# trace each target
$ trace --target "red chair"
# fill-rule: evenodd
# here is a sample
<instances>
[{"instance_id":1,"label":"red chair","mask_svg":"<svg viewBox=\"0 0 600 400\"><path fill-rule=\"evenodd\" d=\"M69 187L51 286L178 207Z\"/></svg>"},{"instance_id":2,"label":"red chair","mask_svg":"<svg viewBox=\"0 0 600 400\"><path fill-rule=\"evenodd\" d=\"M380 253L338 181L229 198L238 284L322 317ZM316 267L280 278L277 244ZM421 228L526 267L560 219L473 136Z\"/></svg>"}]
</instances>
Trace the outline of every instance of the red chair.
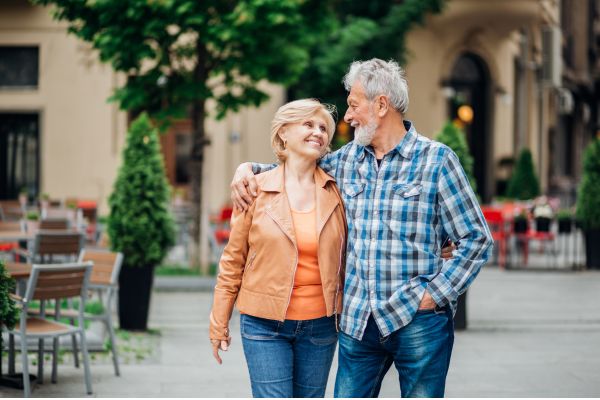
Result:
<instances>
[{"instance_id":1,"label":"red chair","mask_svg":"<svg viewBox=\"0 0 600 400\"><path fill-rule=\"evenodd\" d=\"M506 226L506 222L502 210L491 208L482 208L483 215L490 229L494 241L498 247L498 265L503 269L505 268L506 262L507 243L510 232L507 231Z\"/></svg>"}]
</instances>

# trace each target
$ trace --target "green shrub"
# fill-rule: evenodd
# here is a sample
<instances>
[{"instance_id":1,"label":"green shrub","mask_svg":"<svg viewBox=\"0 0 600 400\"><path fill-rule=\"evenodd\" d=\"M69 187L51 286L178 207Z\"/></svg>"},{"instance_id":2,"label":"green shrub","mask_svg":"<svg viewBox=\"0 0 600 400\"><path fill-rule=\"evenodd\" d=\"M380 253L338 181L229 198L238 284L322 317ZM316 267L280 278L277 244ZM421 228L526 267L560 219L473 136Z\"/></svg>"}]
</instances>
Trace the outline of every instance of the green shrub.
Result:
<instances>
[{"instance_id":1,"label":"green shrub","mask_svg":"<svg viewBox=\"0 0 600 400\"><path fill-rule=\"evenodd\" d=\"M507 197L520 200L527 200L532 199L540 195L540 188L539 181L534 168L531 152L527 149L523 149L520 154L511 177L508 183L507 193Z\"/></svg>"},{"instance_id":2,"label":"green shrub","mask_svg":"<svg viewBox=\"0 0 600 400\"><path fill-rule=\"evenodd\" d=\"M169 198L169 188L165 173L163 158L161 154L157 129L153 127L147 114L143 112L131 125L123 155L123 161L118 173L113 192L109 198L110 214L108 221L108 232L112 249L124 253L124 267L154 266L160 263L174 242L175 235L173 220L168 210Z\"/></svg>"},{"instance_id":3,"label":"green shrub","mask_svg":"<svg viewBox=\"0 0 600 400\"><path fill-rule=\"evenodd\" d=\"M14 300L10 298L9 294L14 292L15 282L13 278L9 276L3 260L0 260L0 334L1 332L3 326L9 329L13 329L18 319L19 314ZM2 336L0 335L0 349L2 349Z\"/></svg>"},{"instance_id":4,"label":"green shrub","mask_svg":"<svg viewBox=\"0 0 600 400\"><path fill-rule=\"evenodd\" d=\"M477 189L477 185L474 177L473 170L474 161L472 156L471 156L464 132L449 120L444 126L441 132L437 135L436 140L450 147L456 154L468 178L474 193Z\"/></svg>"},{"instance_id":5,"label":"green shrub","mask_svg":"<svg viewBox=\"0 0 600 400\"><path fill-rule=\"evenodd\" d=\"M576 217L581 226L585 230L589 230L600 229L600 138L590 143L586 149L584 154L583 165L583 174L578 193Z\"/></svg>"}]
</instances>

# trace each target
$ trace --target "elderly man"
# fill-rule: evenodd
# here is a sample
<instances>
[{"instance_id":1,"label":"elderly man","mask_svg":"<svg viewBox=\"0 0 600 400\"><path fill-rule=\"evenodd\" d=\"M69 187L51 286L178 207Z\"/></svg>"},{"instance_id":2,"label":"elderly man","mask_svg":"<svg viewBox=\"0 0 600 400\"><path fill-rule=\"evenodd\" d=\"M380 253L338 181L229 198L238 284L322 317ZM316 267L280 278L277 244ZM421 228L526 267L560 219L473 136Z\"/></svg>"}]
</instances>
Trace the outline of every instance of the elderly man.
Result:
<instances>
[{"instance_id":1,"label":"elderly man","mask_svg":"<svg viewBox=\"0 0 600 400\"><path fill-rule=\"evenodd\" d=\"M356 129L354 141L322 158L318 165L335 178L343 196L347 216L348 232L343 310L340 317L339 360L335 388L335 397L377 397L383 379L393 362L399 373L401 396L406 397L443 397L454 337L453 315L459 295L466 291L488 258L492 247L492 239L474 193L456 155L446 146L419 135L411 122L404 119L409 103L407 83L402 70L395 61L372 60L352 63L343 83L349 92L344 120ZM244 208L252 202L256 186L253 173L265 171L270 166L241 164L232 183L232 198L236 206ZM440 249L445 237L461 243L451 259L441 258Z\"/></svg>"}]
</instances>

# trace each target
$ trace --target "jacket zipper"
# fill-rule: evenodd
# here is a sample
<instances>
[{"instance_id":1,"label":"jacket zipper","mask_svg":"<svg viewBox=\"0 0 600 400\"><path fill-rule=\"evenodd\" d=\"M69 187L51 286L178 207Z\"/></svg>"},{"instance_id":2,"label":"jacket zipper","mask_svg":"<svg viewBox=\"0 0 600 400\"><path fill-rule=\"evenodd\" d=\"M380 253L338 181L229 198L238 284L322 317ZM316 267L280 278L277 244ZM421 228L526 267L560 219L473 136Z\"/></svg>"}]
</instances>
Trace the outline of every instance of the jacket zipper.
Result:
<instances>
[{"instance_id":1,"label":"jacket zipper","mask_svg":"<svg viewBox=\"0 0 600 400\"><path fill-rule=\"evenodd\" d=\"M257 254L258 253L254 252L253 253L251 257L247 267L245 268L246 272L248 272L250 271L252 267Z\"/></svg>"},{"instance_id":2,"label":"jacket zipper","mask_svg":"<svg viewBox=\"0 0 600 400\"><path fill-rule=\"evenodd\" d=\"M294 266L294 270L292 276L291 286L286 307L284 311L284 315L281 319L282 322L285 321L285 315L287 314L287 310L291 301L291 297L293 290L295 279L295 275L297 268L299 255L298 254L298 249L296 245L292 239L286 233L286 237L291 241L294 246L296 254L296 256ZM273 220L280 228L284 233L285 235L285 231L277 219L275 218L267 211L267 214L269 214Z\"/></svg>"},{"instance_id":3,"label":"jacket zipper","mask_svg":"<svg viewBox=\"0 0 600 400\"><path fill-rule=\"evenodd\" d=\"M339 323L338 319L337 306L338 304L337 299L339 294L340 286L340 275L342 263L344 246L344 239L342 235L341 237L340 254L337 274L336 277L337 277L336 292L334 298L334 311L333 309L335 322L336 332L339 332Z\"/></svg>"}]
</instances>

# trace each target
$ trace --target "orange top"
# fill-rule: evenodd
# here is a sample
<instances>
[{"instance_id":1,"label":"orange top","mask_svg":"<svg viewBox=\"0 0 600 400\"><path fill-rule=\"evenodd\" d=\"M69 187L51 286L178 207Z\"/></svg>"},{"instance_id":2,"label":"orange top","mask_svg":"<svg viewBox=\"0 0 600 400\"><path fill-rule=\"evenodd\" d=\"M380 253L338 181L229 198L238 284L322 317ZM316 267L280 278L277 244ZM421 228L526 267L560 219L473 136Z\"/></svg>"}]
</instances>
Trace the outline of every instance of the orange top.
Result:
<instances>
[{"instance_id":1,"label":"orange top","mask_svg":"<svg viewBox=\"0 0 600 400\"><path fill-rule=\"evenodd\" d=\"M298 249L298 262L294 280L294 286L292 292L290 301L285 318L293 320L305 320L318 318L326 316L327 314L318 261L318 242L316 222L316 213L314 207L313 210L306 212L298 212L292 209L292 215L297 243Z\"/></svg>"}]
</instances>

